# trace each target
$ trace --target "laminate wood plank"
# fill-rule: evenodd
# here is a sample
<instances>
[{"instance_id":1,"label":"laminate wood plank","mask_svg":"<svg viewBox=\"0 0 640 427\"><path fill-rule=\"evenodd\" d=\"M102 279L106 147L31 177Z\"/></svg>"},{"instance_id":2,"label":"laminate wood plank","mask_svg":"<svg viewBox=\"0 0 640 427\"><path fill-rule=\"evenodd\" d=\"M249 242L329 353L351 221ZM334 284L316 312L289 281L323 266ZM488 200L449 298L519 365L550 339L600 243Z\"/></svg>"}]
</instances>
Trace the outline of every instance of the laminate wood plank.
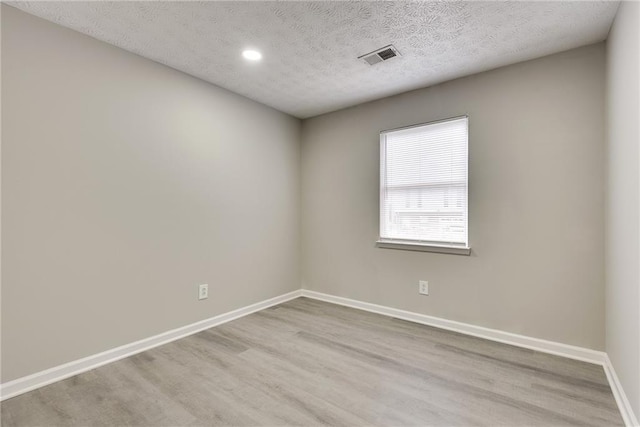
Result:
<instances>
[{"instance_id":1,"label":"laminate wood plank","mask_svg":"<svg viewBox=\"0 0 640 427\"><path fill-rule=\"evenodd\" d=\"M602 367L306 298L299 298L2 402L0 407L2 426L196 426L209 425L232 426L497 426L622 426L623 422L608 384Z\"/></svg>"}]
</instances>

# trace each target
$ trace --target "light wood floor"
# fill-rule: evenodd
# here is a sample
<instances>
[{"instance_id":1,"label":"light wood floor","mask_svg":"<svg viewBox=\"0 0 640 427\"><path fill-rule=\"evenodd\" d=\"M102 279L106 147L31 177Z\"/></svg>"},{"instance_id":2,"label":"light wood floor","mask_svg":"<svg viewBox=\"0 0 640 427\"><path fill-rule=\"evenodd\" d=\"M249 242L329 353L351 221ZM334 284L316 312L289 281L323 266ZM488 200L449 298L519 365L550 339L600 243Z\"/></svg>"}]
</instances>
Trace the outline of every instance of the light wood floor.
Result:
<instances>
[{"instance_id":1,"label":"light wood floor","mask_svg":"<svg viewBox=\"0 0 640 427\"><path fill-rule=\"evenodd\" d=\"M495 426L557 426L561 425L604 426L624 425L601 367L501 344L305 298L300 298L8 400L1 404L3 426L102 425L170 425L305 426L320 425L343 426L457 426L462 425Z\"/></svg>"}]
</instances>

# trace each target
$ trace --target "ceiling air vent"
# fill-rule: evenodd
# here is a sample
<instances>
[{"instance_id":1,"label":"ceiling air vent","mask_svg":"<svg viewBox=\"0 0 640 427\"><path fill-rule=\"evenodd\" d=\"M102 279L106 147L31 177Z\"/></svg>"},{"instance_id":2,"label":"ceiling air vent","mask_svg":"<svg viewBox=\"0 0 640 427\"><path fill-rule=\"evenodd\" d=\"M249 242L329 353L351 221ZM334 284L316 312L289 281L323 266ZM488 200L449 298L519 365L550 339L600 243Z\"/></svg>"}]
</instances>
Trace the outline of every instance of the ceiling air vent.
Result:
<instances>
[{"instance_id":1,"label":"ceiling air vent","mask_svg":"<svg viewBox=\"0 0 640 427\"><path fill-rule=\"evenodd\" d=\"M357 58L363 60L370 65L376 64L380 62L388 60L397 56L401 56L397 49L393 45L389 45L382 48L376 50L372 52L366 54Z\"/></svg>"}]
</instances>

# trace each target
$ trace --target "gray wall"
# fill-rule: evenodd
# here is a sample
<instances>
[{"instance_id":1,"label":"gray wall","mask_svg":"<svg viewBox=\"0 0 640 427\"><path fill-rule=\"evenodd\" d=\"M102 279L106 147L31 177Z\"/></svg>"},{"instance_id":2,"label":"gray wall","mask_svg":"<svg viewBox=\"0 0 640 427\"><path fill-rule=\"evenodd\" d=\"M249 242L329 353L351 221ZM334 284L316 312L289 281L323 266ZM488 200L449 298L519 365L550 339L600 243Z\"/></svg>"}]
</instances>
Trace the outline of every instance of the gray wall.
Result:
<instances>
[{"instance_id":1,"label":"gray wall","mask_svg":"<svg viewBox=\"0 0 640 427\"><path fill-rule=\"evenodd\" d=\"M468 77L303 121L302 174L303 288L521 334L600 350L604 349L604 117L605 49L602 43ZM378 235L378 210L379 131L467 113L470 118L470 241L473 251L470 257L375 248L374 243ZM419 279L429 280L430 296L418 296L417 287Z\"/></svg>"},{"instance_id":2,"label":"gray wall","mask_svg":"<svg viewBox=\"0 0 640 427\"><path fill-rule=\"evenodd\" d=\"M608 145L606 220L606 269L607 273L606 308L606 349L636 416L640 416L640 171L640 2L623 2L620 6L607 43Z\"/></svg>"},{"instance_id":3,"label":"gray wall","mask_svg":"<svg viewBox=\"0 0 640 427\"><path fill-rule=\"evenodd\" d=\"M296 119L166 67L2 5L2 267L2 382L9 380L193 322L299 288L299 210L300 122ZM196 285L209 283L210 299L198 302Z\"/></svg>"}]
</instances>

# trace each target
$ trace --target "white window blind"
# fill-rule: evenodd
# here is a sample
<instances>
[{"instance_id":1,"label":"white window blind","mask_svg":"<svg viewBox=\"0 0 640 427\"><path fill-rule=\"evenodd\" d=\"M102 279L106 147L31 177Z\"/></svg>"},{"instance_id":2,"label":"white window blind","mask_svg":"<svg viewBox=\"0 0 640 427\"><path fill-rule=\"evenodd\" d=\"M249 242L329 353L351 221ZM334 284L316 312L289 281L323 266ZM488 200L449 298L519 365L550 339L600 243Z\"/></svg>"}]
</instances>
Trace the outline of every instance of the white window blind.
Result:
<instances>
[{"instance_id":1,"label":"white window blind","mask_svg":"<svg viewBox=\"0 0 640 427\"><path fill-rule=\"evenodd\" d=\"M394 242L425 245L468 247L467 171L468 167L468 117L463 117L406 128L381 132L380 242Z\"/></svg>"}]
</instances>

